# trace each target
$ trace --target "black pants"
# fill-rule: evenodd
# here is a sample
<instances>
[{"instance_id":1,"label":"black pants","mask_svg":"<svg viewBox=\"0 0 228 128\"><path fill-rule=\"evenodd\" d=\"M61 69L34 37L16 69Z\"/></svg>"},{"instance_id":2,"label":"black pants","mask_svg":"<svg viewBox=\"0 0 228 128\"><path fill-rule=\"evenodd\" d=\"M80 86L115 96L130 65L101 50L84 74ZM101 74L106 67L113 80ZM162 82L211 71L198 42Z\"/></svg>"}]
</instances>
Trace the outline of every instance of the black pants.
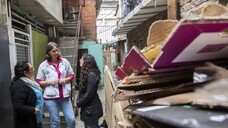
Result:
<instances>
[{"instance_id":1,"label":"black pants","mask_svg":"<svg viewBox=\"0 0 228 128\"><path fill-rule=\"evenodd\" d=\"M98 123L98 119L91 119L84 121L84 127L87 128L100 128L99 124Z\"/></svg>"},{"instance_id":2,"label":"black pants","mask_svg":"<svg viewBox=\"0 0 228 128\"><path fill-rule=\"evenodd\" d=\"M37 128L43 128L42 125L42 123L37 123Z\"/></svg>"}]
</instances>

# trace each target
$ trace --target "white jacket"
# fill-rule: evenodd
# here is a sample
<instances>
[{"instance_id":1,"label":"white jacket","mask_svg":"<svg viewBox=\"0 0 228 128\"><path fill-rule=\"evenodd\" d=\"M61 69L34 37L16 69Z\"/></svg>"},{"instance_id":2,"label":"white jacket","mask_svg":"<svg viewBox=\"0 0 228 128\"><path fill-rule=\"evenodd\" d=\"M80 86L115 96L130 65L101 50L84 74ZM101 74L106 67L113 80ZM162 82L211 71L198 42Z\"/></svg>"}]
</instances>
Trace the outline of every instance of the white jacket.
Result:
<instances>
[{"instance_id":1,"label":"white jacket","mask_svg":"<svg viewBox=\"0 0 228 128\"><path fill-rule=\"evenodd\" d=\"M55 80L59 79L58 77L58 73L53 65L49 64L47 60L44 60L40 65L38 69L38 71L36 79L39 80L45 81L46 80ZM74 74L73 70L68 60L64 58L60 58L60 60L58 68L60 72L60 78L65 78L71 74L75 75ZM60 94L58 84L50 84L44 88L44 92L43 97L46 99L51 99L60 98ZM69 97L71 94L71 84L69 83L65 83L67 84L62 85L63 95L64 98Z\"/></svg>"}]
</instances>

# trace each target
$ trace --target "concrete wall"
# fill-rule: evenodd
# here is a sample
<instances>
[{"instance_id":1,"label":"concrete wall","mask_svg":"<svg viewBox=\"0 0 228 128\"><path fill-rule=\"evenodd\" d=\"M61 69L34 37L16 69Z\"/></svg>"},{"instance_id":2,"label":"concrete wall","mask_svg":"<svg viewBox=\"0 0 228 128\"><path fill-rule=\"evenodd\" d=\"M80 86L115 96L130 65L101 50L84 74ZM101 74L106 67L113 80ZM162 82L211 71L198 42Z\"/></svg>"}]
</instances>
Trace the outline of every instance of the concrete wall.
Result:
<instances>
[{"instance_id":1,"label":"concrete wall","mask_svg":"<svg viewBox=\"0 0 228 128\"><path fill-rule=\"evenodd\" d=\"M85 7L82 7L82 35L80 35L84 37L88 40L94 40L95 42L96 38L96 1L94 0L85 0Z\"/></svg>"},{"instance_id":2,"label":"concrete wall","mask_svg":"<svg viewBox=\"0 0 228 128\"><path fill-rule=\"evenodd\" d=\"M104 71L103 66L104 68L103 63L103 57L102 44L98 44L94 41L84 41L80 43L79 48L80 49L88 49L88 53L94 56L96 60L98 67L101 72L101 79L100 83L103 87L104 84L104 80L103 79L104 73L103 73Z\"/></svg>"},{"instance_id":3,"label":"concrete wall","mask_svg":"<svg viewBox=\"0 0 228 128\"><path fill-rule=\"evenodd\" d=\"M36 0L37 2L41 4L44 8L46 10L52 15L60 22L62 23L63 22L62 9L62 0Z\"/></svg>"},{"instance_id":4,"label":"concrete wall","mask_svg":"<svg viewBox=\"0 0 228 128\"><path fill-rule=\"evenodd\" d=\"M33 30L32 33L33 50L33 57L34 63L35 73L35 77L38 69L38 67L43 60L44 62L46 55L46 49L48 41L48 39L47 35L45 35L41 33L37 32Z\"/></svg>"},{"instance_id":5,"label":"concrete wall","mask_svg":"<svg viewBox=\"0 0 228 128\"><path fill-rule=\"evenodd\" d=\"M0 24L0 56L1 60L0 69L0 105L0 120L1 118L0 124L0 128L11 128L15 127L12 125L14 124L13 119L13 109L11 101L10 87L11 83L11 73L10 69L9 50L9 43L6 26Z\"/></svg>"}]
</instances>

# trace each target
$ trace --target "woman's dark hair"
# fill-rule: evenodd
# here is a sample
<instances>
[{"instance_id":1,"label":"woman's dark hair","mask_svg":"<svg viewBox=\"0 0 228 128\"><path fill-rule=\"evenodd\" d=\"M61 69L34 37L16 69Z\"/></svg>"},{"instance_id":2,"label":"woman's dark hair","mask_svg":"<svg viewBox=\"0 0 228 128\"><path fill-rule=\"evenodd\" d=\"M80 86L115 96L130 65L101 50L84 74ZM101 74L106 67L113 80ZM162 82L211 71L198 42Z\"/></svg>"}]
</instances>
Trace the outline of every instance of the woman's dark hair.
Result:
<instances>
[{"instance_id":1,"label":"woman's dark hair","mask_svg":"<svg viewBox=\"0 0 228 128\"><path fill-rule=\"evenodd\" d=\"M25 76L24 72L27 71L29 71L29 65L27 61L21 61L17 62L17 63L14 68L14 74L15 72L14 80L20 78L20 77L24 77Z\"/></svg>"},{"instance_id":2,"label":"woman's dark hair","mask_svg":"<svg viewBox=\"0 0 228 128\"><path fill-rule=\"evenodd\" d=\"M83 61L83 64L81 68L80 79L79 87L85 87L86 85L87 80L89 72L94 72L99 78L100 80L100 74L101 74L99 69L98 68L95 58L91 55L86 53L85 54L84 53L82 57Z\"/></svg>"},{"instance_id":3,"label":"woman's dark hair","mask_svg":"<svg viewBox=\"0 0 228 128\"><path fill-rule=\"evenodd\" d=\"M51 59L50 52L54 47L54 46L58 48L59 48L57 44L54 42L49 42L46 49L46 58L49 62ZM59 53L58 60L60 56L60 55Z\"/></svg>"}]
</instances>

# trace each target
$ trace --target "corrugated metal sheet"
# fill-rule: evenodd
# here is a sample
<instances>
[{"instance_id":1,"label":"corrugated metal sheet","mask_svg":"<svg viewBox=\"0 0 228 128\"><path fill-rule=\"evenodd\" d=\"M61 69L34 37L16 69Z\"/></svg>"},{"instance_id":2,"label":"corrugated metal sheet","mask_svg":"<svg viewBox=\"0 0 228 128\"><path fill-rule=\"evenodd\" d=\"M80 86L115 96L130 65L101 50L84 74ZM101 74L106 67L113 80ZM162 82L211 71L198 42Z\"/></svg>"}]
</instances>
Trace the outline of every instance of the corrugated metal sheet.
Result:
<instances>
[{"instance_id":1,"label":"corrugated metal sheet","mask_svg":"<svg viewBox=\"0 0 228 128\"><path fill-rule=\"evenodd\" d=\"M148 19L154 16L160 12L166 10L167 8L167 0L143 0L139 5L126 16L123 20L118 23L118 25L117 29L114 30L112 34L115 35L119 35L128 33L131 30L141 24Z\"/></svg>"}]
</instances>

